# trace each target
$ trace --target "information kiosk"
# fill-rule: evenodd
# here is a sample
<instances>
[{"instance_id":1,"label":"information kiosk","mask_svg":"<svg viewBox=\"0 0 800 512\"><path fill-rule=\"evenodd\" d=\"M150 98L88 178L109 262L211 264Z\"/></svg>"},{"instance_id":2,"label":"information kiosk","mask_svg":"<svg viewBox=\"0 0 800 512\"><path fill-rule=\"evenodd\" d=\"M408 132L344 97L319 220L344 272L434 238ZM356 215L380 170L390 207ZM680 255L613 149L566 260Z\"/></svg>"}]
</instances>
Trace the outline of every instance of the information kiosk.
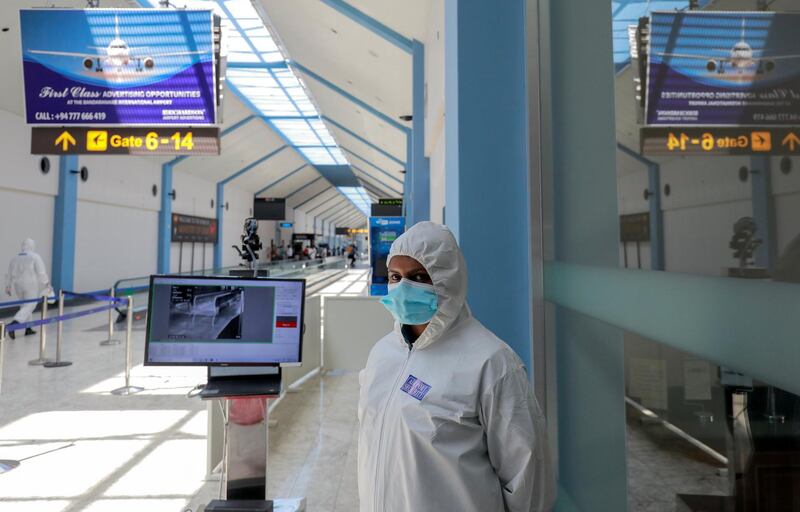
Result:
<instances>
[{"instance_id":1,"label":"information kiosk","mask_svg":"<svg viewBox=\"0 0 800 512\"><path fill-rule=\"evenodd\" d=\"M151 276L148 320L145 350L145 365L208 366L208 382L199 394L202 399L216 400L223 412L224 428L222 474L219 499L211 502L205 507L205 512L228 511L253 512L305 511L305 499L267 500L268 416L267 400L279 396L281 383L281 366L301 364L305 293L305 280L228 277L167 276Z\"/></svg>"}]
</instances>

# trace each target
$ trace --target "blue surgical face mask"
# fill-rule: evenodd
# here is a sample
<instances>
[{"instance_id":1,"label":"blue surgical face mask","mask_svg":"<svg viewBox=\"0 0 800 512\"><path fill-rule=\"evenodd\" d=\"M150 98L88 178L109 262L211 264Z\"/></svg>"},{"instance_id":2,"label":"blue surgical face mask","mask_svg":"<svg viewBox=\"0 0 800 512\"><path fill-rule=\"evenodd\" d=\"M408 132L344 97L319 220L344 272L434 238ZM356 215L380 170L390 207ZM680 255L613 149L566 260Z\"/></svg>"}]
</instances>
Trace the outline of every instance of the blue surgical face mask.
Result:
<instances>
[{"instance_id":1,"label":"blue surgical face mask","mask_svg":"<svg viewBox=\"0 0 800 512\"><path fill-rule=\"evenodd\" d=\"M403 278L399 283L389 284L388 294L382 298L381 302L400 324L413 325L426 324L432 319L438 308L438 299L433 286L429 284L413 282Z\"/></svg>"}]
</instances>

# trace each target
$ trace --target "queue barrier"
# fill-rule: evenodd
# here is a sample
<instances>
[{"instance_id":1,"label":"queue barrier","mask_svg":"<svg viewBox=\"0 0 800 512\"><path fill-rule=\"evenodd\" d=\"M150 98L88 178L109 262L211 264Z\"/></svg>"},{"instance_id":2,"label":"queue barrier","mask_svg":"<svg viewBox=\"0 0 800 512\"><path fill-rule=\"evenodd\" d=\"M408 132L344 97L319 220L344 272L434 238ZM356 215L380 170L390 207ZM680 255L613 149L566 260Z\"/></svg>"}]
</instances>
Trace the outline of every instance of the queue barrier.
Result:
<instances>
[{"instance_id":1,"label":"queue barrier","mask_svg":"<svg viewBox=\"0 0 800 512\"><path fill-rule=\"evenodd\" d=\"M57 323L56 360L50 360L45 357L46 349L46 328L39 329L40 338L38 358L28 362L29 365L40 365L46 368L52 368L68 366L73 363L61 360L61 353L63 322L77 318L103 312L109 310L109 339L113 333L113 316L111 312L121 303L126 303L128 315L126 343L125 386L112 391L113 394L124 395L136 393L144 389L130 384L133 297L118 298L114 296L114 292L112 288L109 295L93 293L80 293L61 290L58 295L58 315L47 318L48 303L53 297L45 297L12 302L20 304L36 302L41 302L41 318L22 323L6 324L0 321L0 391L2 387L2 382L4 351L6 339L5 333L36 327L43 327L49 324ZM71 313L64 313L64 304L66 296L91 300L97 302L107 302L107 304Z\"/></svg>"}]
</instances>

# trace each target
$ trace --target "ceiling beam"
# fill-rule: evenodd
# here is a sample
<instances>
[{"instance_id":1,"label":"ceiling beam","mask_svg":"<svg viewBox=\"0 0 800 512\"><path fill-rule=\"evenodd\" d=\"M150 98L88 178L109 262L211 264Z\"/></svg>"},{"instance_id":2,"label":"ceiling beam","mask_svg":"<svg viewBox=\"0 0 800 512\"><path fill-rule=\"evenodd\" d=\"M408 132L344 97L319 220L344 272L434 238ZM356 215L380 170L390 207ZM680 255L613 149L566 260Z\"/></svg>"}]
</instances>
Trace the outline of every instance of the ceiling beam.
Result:
<instances>
[{"instance_id":1,"label":"ceiling beam","mask_svg":"<svg viewBox=\"0 0 800 512\"><path fill-rule=\"evenodd\" d=\"M410 54L413 52L413 44L411 40L385 25L379 21L357 9L342 0L322 0L322 2L360 25L368 30L381 37L398 48Z\"/></svg>"},{"instance_id":2,"label":"ceiling beam","mask_svg":"<svg viewBox=\"0 0 800 512\"><path fill-rule=\"evenodd\" d=\"M382 186L382 187L392 191L402 196L402 191L397 190L390 185L379 179L367 171L351 163L350 167L356 171L358 171L355 176L361 176L357 173L360 173L370 178L374 181Z\"/></svg>"},{"instance_id":3,"label":"ceiling beam","mask_svg":"<svg viewBox=\"0 0 800 512\"><path fill-rule=\"evenodd\" d=\"M279 184L290 177L306 168L309 164L304 164L290 172L282 177L276 180L254 193L255 197L256 196L275 186Z\"/></svg>"},{"instance_id":4,"label":"ceiling beam","mask_svg":"<svg viewBox=\"0 0 800 512\"><path fill-rule=\"evenodd\" d=\"M241 169L235 172L219 182L219 184L225 185L226 184L240 176L248 172L259 165L273 157L288 147L289 146L284 145L260 158Z\"/></svg>"},{"instance_id":5,"label":"ceiling beam","mask_svg":"<svg viewBox=\"0 0 800 512\"><path fill-rule=\"evenodd\" d=\"M325 78L317 74L296 61L289 61L290 65L318 82L328 88L374 115L395 128L406 134L410 133L411 129L403 125L384 113L355 96L342 89Z\"/></svg>"},{"instance_id":6,"label":"ceiling beam","mask_svg":"<svg viewBox=\"0 0 800 512\"><path fill-rule=\"evenodd\" d=\"M399 179L380 167L348 148L340 145L340 149L350 154L374 168L393 180L402 185L403 181Z\"/></svg>"},{"instance_id":7,"label":"ceiling beam","mask_svg":"<svg viewBox=\"0 0 800 512\"><path fill-rule=\"evenodd\" d=\"M327 116L323 115L322 119L330 123L369 147L395 162L399 165L405 167L406 163L380 147L341 124Z\"/></svg>"}]
</instances>

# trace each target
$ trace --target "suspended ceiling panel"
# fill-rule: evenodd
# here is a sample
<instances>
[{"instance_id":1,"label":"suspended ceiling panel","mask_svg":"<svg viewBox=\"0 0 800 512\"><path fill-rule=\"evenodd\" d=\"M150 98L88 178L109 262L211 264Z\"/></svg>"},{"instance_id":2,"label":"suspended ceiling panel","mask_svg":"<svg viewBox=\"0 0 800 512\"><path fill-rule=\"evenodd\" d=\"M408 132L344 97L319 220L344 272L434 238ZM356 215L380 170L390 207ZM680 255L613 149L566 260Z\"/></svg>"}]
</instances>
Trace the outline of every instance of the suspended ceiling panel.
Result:
<instances>
[{"instance_id":1,"label":"suspended ceiling panel","mask_svg":"<svg viewBox=\"0 0 800 512\"><path fill-rule=\"evenodd\" d=\"M312 166L308 165L295 174L260 194L261 197L285 197L319 177L317 172Z\"/></svg>"},{"instance_id":2,"label":"suspended ceiling panel","mask_svg":"<svg viewBox=\"0 0 800 512\"><path fill-rule=\"evenodd\" d=\"M256 192L268 184L276 180L302 165L304 161L292 148L287 147L262 163L256 166L241 176L230 182L237 187ZM265 150L262 157L270 152Z\"/></svg>"},{"instance_id":3,"label":"suspended ceiling panel","mask_svg":"<svg viewBox=\"0 0 800 512\"><path fill-rule=\"evenodd\" d=\"M374 149L368 144L351 135L344 131L332 126L331 130L342 148L346 148L352 152L361 156L386 171L393 175L398 175L406 168L405 157L399 157L391 153L386 152L396 159L393 159L380 151Z\"/></svg>"},{"instance_id":4,"label":"suspended ceiling panel","mask_svg":"<svg viewBox=\"0 0 800 512\"><path fill-rule=\"evenodd\" d=\"M322 178L307 187L287 200L287 206L294 208L319 193L327 189L332 189L331 185L323 178Z\"/></svg>"},{"instance_id":5,"label":"suspended ceiling panel","mask_svg":"<svg viewBox=\"0 0 800 512\"><path fill-rule=\"evenodd\" d=\"M383 182L402 191L403 183L403 174L399 172L391 172L379 166L377 167L372 163L365 161L360 153L354 153L345 149L345 153L350 161L352 166L358 170Z\"/></svg>"},{"instance_id":6,"label":"suspended ceiling panel","mask_svg":"<svg viewBox=\"0 0 800 512\"><path fill-rule=\"evenodd\" d=\"M283 141L259 119L254 119L241 127L225 135L222 139L222 152L220 157L192 157L180 163L176 168L202 178L217 182L222 180L274 150L284 145Z\"/></svg>"},{"instance_id":7,"label":"suspended ceiling panel","mask_svg":"<svg viewBox=\"0 0 800 512\"><path fill-rule=\"evenodd\" d=\"M335 91L311 77L300 72L304 81L311 91L313 96L321 107L323 115L342 125L381 148L403 159L406 151L406 136L404 132L388 124L382 119L374 115L348 98ZM392 119L402 124L406 124L393 115ZM376 109L375 102L364 101Z\"/></svg>"},{"instance_id":8,"label":"suspended ceiling panel","mask_svg":"<svg viewBox=\"0 0 800 512\"><path fill-rule=\"evenodd\" d=\"M424 41L427 33L427 22L432 2L428 0L405 0L399 2L395 0L347 0L347 3L376 20L408 38Z\"/></svg>"},{"instance_id":9,"label":"suspended ceiling panel","mask_svg":"<svg viewBox=\"0 0 800 512\"><path fill-rule=\"evenodd\" d=\"M287 50L291 59L299 62L316 73L333 82L346 91L377 107L393 118L411 111L411 56L357 23L327 6L319 0L259 0Z\"/></svg>"},{"instance_id":10,"label":"suspended ceiling panel","mask_svg":"<svg viewBox=\"0 0 800 512\"><path fill-rule=\"evenodd\" d=\"M315 194L308 199L298 204L296 208L301 211L306 212L327 201L335 197L341 197L341 195L335 188L331 187L330 188L321 193Z\"/></svg>"},{"instance_id":11,"label":"suspended ceiling panel","mask_svg":"<svg viewBox=\"0 0 800 512\"><path fill-rule=\"evenodd\" d=\"M367 183L373 187L389 193L402 195L400 185L395 183L395 182L384 177L378 177L364 171L362 167L355 164L351 164L351 167L356 175L363 183Z\"/></svg>"}]
</instances>

